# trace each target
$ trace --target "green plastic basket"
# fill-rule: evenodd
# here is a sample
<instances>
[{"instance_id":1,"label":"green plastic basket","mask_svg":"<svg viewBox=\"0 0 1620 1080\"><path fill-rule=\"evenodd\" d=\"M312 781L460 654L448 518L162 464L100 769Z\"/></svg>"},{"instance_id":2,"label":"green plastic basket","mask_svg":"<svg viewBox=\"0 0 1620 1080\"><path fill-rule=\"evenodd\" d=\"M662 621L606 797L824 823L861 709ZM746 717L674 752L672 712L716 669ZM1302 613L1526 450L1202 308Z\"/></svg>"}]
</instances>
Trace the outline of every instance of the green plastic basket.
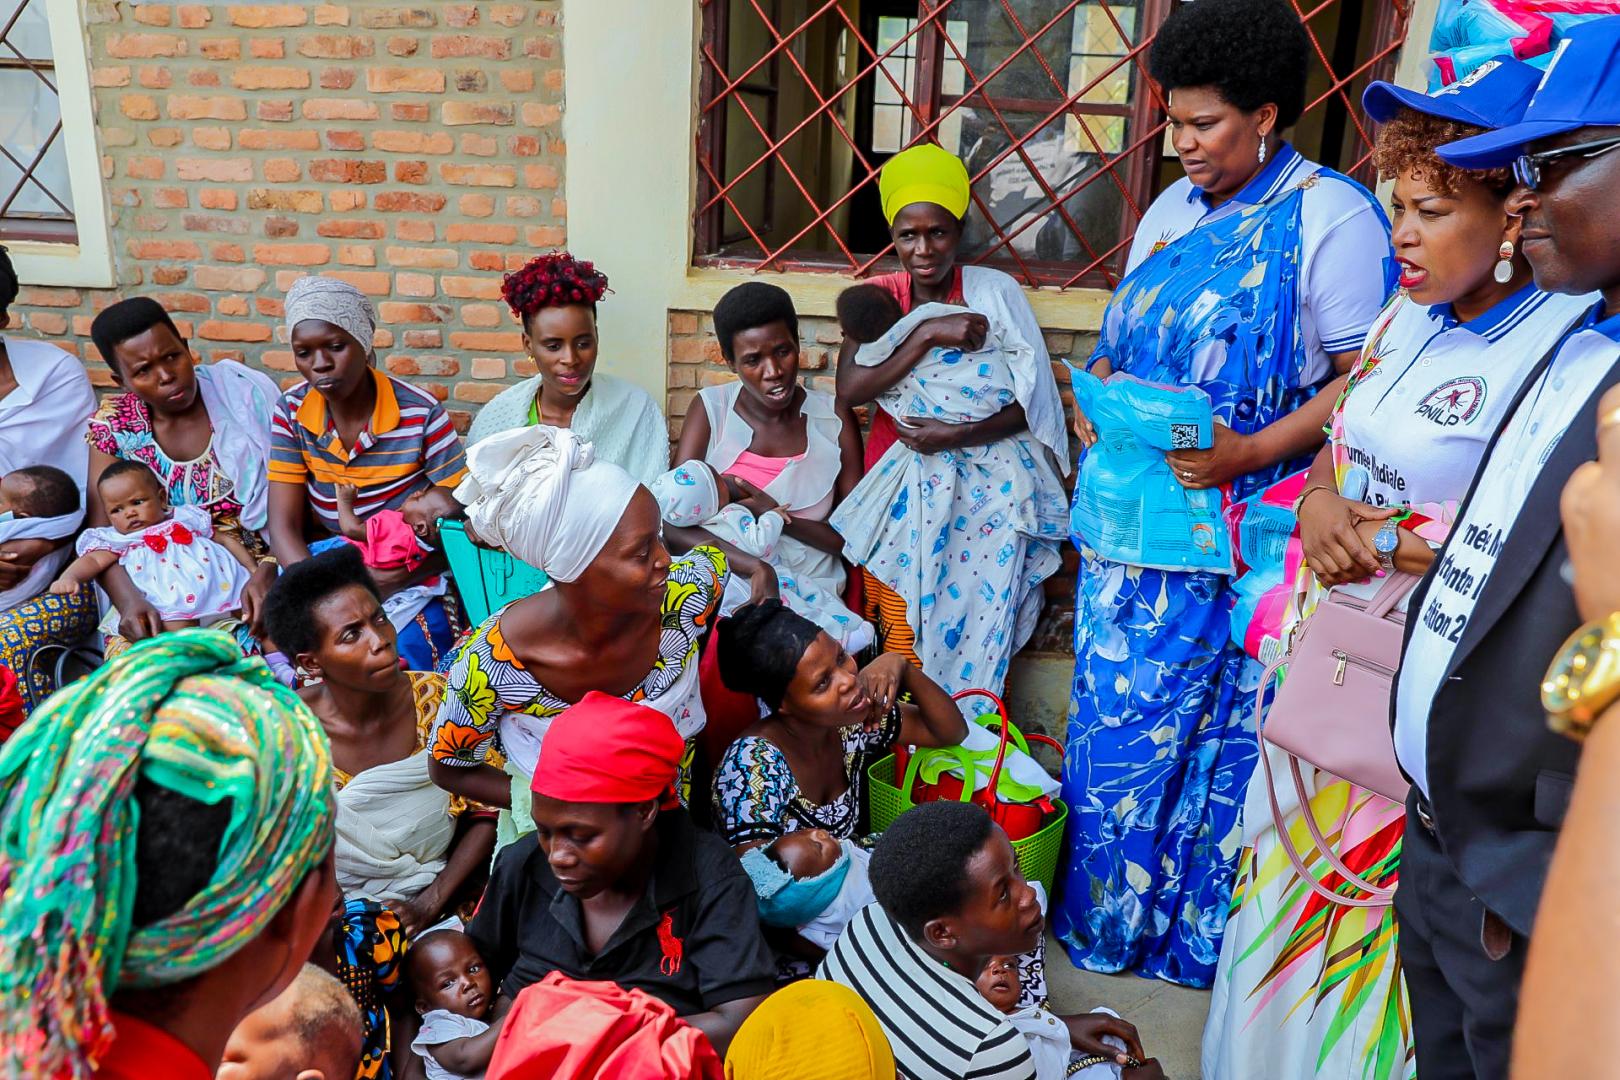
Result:
<instances>
[{"instance_id":1,"label":"green plastic basket","mask_svg":"<svg viewBox=\"0 0 1620 1080\"><path fill-rule=\"evenodd\" d=\"M463 522L443 519L440 523L440 540L466 612L473 625L481 624L495 611L514 600L536 593L546 585L548 578L544 572L501 551L478 547L466 537Z\"/></svg>"},{"instance_id":2,"label":"green plastic basket","mask_svg":"<svg viewBox=\"0 0 1620 1080\"><path fill-rule=\"evenodd\" d=\"M1052 820L1031 836L1012 844L1021 871L1027 880L1040 882L1050 897L1053 889L1058 865L1062 852L1068 809L1061 799L1053 798L1057 812ZM880 833L888 828L896 818L914 805L906 792L900 791L895 773L896 757L891 754L873 763L868 769L868 792L869 824L871 832Z\"/></svg>"}]
</instances>

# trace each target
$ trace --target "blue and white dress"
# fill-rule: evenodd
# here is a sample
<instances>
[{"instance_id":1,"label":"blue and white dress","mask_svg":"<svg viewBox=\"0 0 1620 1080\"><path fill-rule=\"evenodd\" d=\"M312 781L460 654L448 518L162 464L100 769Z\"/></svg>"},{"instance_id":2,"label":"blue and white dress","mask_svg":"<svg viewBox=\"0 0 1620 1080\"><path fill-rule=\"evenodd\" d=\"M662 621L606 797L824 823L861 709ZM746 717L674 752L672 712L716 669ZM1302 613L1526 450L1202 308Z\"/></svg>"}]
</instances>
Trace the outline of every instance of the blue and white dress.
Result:
<instances>
[{"instance_id":1,"label":"blue and white dress","mask_svg":"<svg viewBox=\"0 0 1620 1080\"><path fill-rule=\"evenodd\" d=\"M1071 695L1063 793L1072 813L1054 926L1076 965L1101 972L1129 969L1185 985L1208 986L1214 975L1240 841L1240 809L1258 753L1250 701L1259 669L1244 679L1244 654L1229 642L1230 582L1225 575L1163 571L1114 563L1082 546L1075 621L1076 672ZM1216 420L1249 435L1290 414L1333 377L1332 355L1358 349L1382 307L1393 277L1388 224L1369 192L1352 180L1310 163L1286 143L1237 196L1213 210L1187 179L1166 190L1143 217L1122 283L1106 310L1095 357L1146 381L1202 387L1212 398ZM1230 495L1241 500L1306 463L1282 463L1234 480Z\"/></svg>"}]
</instances>

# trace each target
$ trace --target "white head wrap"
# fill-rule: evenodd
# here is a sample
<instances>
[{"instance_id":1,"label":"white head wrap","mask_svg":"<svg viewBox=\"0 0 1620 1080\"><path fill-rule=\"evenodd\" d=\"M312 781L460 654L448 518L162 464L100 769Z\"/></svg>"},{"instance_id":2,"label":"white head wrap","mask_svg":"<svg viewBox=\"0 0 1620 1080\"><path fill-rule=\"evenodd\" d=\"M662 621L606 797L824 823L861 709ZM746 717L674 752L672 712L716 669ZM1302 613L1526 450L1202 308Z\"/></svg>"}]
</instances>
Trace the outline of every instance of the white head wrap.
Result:
<instances>
[{"instance_id":1,"label":"white head wrap","mask_svg":"<svg viewBox=\"0 0 1620 1080\"><path fill-rule=\"evenodd\" d=\"M705 461L695 459L683 463L655 478L649 487L659 505L663 521L678 527L697 526L713 517L722 506L716 473Z\"/></svg>"},{"instance_id":2,"label":"white head wrap","mask_svg":"<svg viewBox=\"0 0 1620 1080\"><path fill-rule=\"evenodd\" d=\"M341 328L356 340L368 354L372 351L377 315L371 301L353 285L337 279L312 275L297 279L288 290L284 301L285 325L289 338L298 323L308 320L319 320Z\"/></svg>"},{"instance_id":3,"label":"white head wrap","mask_svg":"<svg viewBox=\"0 0 1620 1080\"><path fill-rule=\"evenodd\" d=\"M468 475L455 490L455 496L467 509L468 520L481 539L542 570L555 581L570 582L577 579L611 538L639 484L619 466L594 459L592 447L570 430L538 425L499 433L467 449Z\"/></svg>"}]
</instances>

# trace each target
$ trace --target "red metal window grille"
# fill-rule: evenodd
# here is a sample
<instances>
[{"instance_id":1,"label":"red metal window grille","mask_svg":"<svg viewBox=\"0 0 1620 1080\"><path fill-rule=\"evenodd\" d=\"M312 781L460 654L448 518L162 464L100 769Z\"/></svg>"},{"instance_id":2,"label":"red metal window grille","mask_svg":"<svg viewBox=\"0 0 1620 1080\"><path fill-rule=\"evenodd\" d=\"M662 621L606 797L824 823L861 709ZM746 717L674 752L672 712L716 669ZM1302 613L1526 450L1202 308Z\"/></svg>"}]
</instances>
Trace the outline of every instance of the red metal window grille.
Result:
<instances>
[{"instance_id":1,"label":"red metal window grille","mask_svg":"<svg viewBox=\"0 0 1620 1080\"><path fill-rule=\"evenodd\" d=\"M1178 174L1164 144L1163 100L1145 72L1151 35L1177 0L703 0L696 235L699 264L766 269L818 269L862 275L893 258L876 195L876 173L891 154L916 141L936 141L964 158L975 183L962 250L974 261L999 265L1030 285L1111 287L1118 280L1135 226L1154 194ZM1293 1L1310 34L1318 68L1311 73L1310 107L1295 134L1303 152L1366 178L1372 131L1355 104L1367 80L1387 74L1404 37L1407 8L1373 0Z\"/></svg>"},{"instance_id":2,"label":"red metal window grille","mask_svg":"<svg viewBox=\"0 0 1620 1080\"><path fill-rule=\"evenodd\" d=\"M77 239L57 84L46 11L47 0L0 0L0 239L71 242Z\"/></svg>"}]
</instances>

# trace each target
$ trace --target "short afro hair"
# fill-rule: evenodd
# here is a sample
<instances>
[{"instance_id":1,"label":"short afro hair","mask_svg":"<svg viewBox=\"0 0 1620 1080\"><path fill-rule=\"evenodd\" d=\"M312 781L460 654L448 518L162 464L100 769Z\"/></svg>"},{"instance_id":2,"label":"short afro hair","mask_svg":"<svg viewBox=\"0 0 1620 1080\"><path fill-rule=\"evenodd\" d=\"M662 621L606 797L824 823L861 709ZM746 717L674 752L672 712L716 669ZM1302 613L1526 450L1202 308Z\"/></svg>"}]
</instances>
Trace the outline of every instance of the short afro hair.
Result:
<instances>
[{"instance_id":1,"label":"short afro hair","mask_svg":"<svg viewBox=\"0 0 1620 1080\"><path fill-rule=\"evenodd\" d=\"M1282 0L1195 0L1176 3L1155 37L1149 56L1150 74L1167 94L1181 88L1212 87L1226 103L1250 114L1269 102L1278 106L1277 129L1293 127L1304 110L1308 66L1311 53L1309 35L1294 10Z\"/></svg>"},{"instance_id":2,"label":"short afro hair","mask_svg":"<svg viewBox=\"0 0 1620 1080\"><path fill-rule=\"evenodd\" d=\"M168 492L160 477L146 464L138 460L121 458L113 461L105 468L97 479L96 484L98 489L104 484L121 476L132 475L140 475L152 483L160 493L167 497Z\"/></svg>"},{"instance_id":3,"label":"short afro hair","mask_svg":"<svg viewBox=\"0 0 1620 1080\"><path fill-rule=\"evenodd\" d=\"M799 333L797 314L790 295L781 287L762 281L749 281L733 287L717 302L712 316L721 352L728 363L735 362L734 338L739 333L780 322L784 323L792 337L797 340Z\"/></svg>"},{"instance_id":4,"label":"short afro hair","mask_svg":"<svg viewBox=\"0 0 1620 1080\"><path fill-rule=\"evenodd\" d=\"M285 656L292 657L315 651L320 639L320 630L314 609L335 593L352 586L363 587L381 602L380 591L364 563L359 549L346 543L285 568L266 596L263 617L267 634Z\"/></svg>"},{"instance_id":5,"label":"short afro hair","mask_svg":"<svg viewBox=\"0 0 1620 1080\"><path fill-rule=\"evenodd\" d=\"M869 867L871 884L879 904L915 939L919 939L928 921L961 911L968 894L967 864L992 836L994 825L987 811L977 804L952 801L926 802L902 813L881 836L871 856Z\"/></svg>"},{"instance_id":6,"label":"short afro hair","mask_svg":"<svg viewBox=\"0 0 1620 1080\"><path fill-rule=\"evenodd\" d=\"M1381 179L1391 180L1408 171L1441 196L1450 196L1469 183L1483 184L1496 198L1503 199L1514 189L1516 183L1509 166L1471 172L1441 160L1434 150L1440 145L1480 134L1485 128L1427 114L1404 106L1379 129L1372 159Z\"/></svg>"},{"instance_id":7,"label":"short afro hair","mask_svg":"<svg viewBox=\"0 0 1620 1080\"><path fill-rule=\"evenodd\" d=\"M71 476L59 468L48 465L36 465L13 470L7 478L24 478L28 484L25 505L20 508L25 515L38 518L51 518L74 513L81 505L79 488Z\"/></svg>"},{"instance_id":8,"label":"short afro hair","mask_svg":"<svg viewBox=\"0 0 1620 1080\"><path fill-rule=\"evenodd\" d=\"M779 599L768 599L759 603L744 605L718 623L718 668L722 683L731 691L754 695L773 711L778 708L805 652L822 631L816 624L788 608Z\"/></svg>"},{"instance_id":9,"label":"short afro hair","mask_svg":"<svg viewBox=\"0 0 1620 1080\"><path fill-rule=\"evenodd\" d=\"M4 246L0 246L0 315L5 314L18 297L20 290L19 278L9 257L9 252Z\"/></svg>"},{"instance_id":10,"label":"short afro hair","mask_svg":"<svg viewBox=\"0 0 1620 1080\"><path fill-rule=\"evenodd\" d=\"M180 341L184 339L170 316L158 302L148 297L132 297L113 304L96 316L90 327L91 337L104 362L117 373L119 369L115 354L117 346L144 333L159 325L167 326Z\"/></svg>"},{"instance_id":11,"label":"short afro hair","mask_svg":"<svg viewBox=\"0 0 1620 1080\"><path fill-rule=\"evenodd\" d=\"M877 340L900 320L903 314L900 304L889 291L880 286L869 284L851 286L839 294L836 301L837 319L845 336L859 344L866 344Z\"/></svg>"}]
</instances>

